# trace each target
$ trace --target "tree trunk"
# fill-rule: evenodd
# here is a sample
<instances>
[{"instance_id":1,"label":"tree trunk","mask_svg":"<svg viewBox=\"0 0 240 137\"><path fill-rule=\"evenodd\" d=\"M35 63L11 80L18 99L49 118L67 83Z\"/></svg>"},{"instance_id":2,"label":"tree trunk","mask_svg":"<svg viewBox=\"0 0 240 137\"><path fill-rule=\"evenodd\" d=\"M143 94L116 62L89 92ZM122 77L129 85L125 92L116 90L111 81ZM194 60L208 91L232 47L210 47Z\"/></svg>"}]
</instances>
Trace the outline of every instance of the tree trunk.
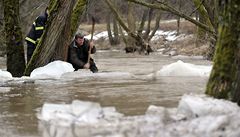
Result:
<instances>
[{"instance_id":1,"label":"tree trunk","mask_svg":"<svg viewBox=\"0 0 240 137\"><path fill-rule=\"evenodd\" d=\"M120 25L119 30L121 35L121 39L122 38L124 43L125 43L126 46L127 44L127 40L121 26Z\"/></svg>"},{"instance_id":2,"label":"tree trunk","mask_svg":"<svg viewBox=\"0 0 240 137\"><path fill-rule=\"evenodd\" d=\"M206 9L209 16L209 18L211 22L216 33L217 33L218 29L217 30L218 26L218 11L219 13L218 9L217 0L204 0L203 4L205 8ZM210 36L210 43L207 54L207 58L208 60L212 60L215 53L215 48L216 42L217 37L215 36Z\"/></svg>"},{"instance_id":3,"label":"tree trunk","mask_svg":"<svg viewBox=\"0 0 240 137\"><path fill-rule=\"evenodd\" d=\"M74 8L73 12L71 16L71 36L73 37L75 33L79 26L81 18L84 14L86 10L86 5L88 0L77 0L77 3Z\"/></svg>"},{"instance_id":4,"label":"tree trunk","mask_svg":"<svg viewBox=\"0 0 240 137\"><path fill-rule=\"evenodd\" d=\"M147 40L149 42L155 34L157 30L158 30L160 25L158 24L160 24L161 14L161 10L159 10L158 9L155 23L155 27L154 28L148 37Z\"/></svg>"},{"instance_id":5,"label":"tree trunk","mask_svg":"<svg viewBox=\"0 0 240 137\"><path fill-rule=\"evenodd\" d=\"M135 19L133 13L134 15L134 10L133 3L129 2L128 3L128 8L127 21L129 30L134 33L136 29ZM135 44L136 42L134 38L130 35L129 34L127 38L128 40L128 45L127 43L126 48L133 49L136 49L136 45ZM132 50L134 51L136 50Z\"/></svg>"},{"instance_id":6,"label":"tree trunk","mask_svg":"<svg viewBox=\"0 0 240 137\"><path fill-rule=\"evenodd\" d=\"M153 9L151 8L149 8L148 15L147 26L144 34L143 37L145 40L147 39L151 30L151 24L153 13Z\"/></svg>"},{"instance_id":7,"label":"tree trunk","mask_svg":"<svg viewBox=\"0 0 240 137\"><path fill-rule=\"evenodd\" d=\"M107 11L110 13L105 17L107 18L106 21L108 35L110 44L113 46L113 45L117 45L120 44L119 35L119 31L117 21L115 17L111 12L111 10ZM113 27L111 29L111 22L112 24ZM115 5L117 4L115 3L114 3Z\"/></svg>"},{"instance_id":8,"label":"tree trunk","mask_svg":"<svg viewBox=\"0 0 240 137\"><path fill-rule=\"evenodd\" d=\"M181 19L178 15L177 20L177 35L181 34L180 33L180 19ZM178 6L179 4L178 10L181 11L182 5L182 0L178 0Z\"/></svg>"},{"instance_id":9,"label":"tree trunk","mask_svg":"<svg viewBox=\"0 0 240 137\"><path fill-rule=\"evenodd\" d=\"M3 4L3 0L0 0L0 29L0 34L4 34L4 18L2 13L1 15L2 12L3 13L3 8L4 10ZM6 46L4 40L5 42L5 38L4 35L0 35L0 57L6 55Z\"/></svg>"},{"instance_id":10,"label":"tree trunk","mask_svg":"<svg viewBox=\"0 0 240 137\"><path fill-rule=\"evenodd\" d=\"M202 0L194 0L194 3L196 7L198 7L199 18L199 22L208 26L213 30L214 30L214 28L212 22L211 22L209 14L207 14L211 11L208 12L206 9L203 4L205 2ZM199 43L200 43L205 40L207 32L203 29L201 27L197 27L197 35L196 44L198 47ZM210 52L209 54L211 54Z\"/></svg>"},{"instance_id":11,"label":"tree trunk","mask_svg":"<svg viewBox=\"0 0 240 137\"><path fill-rule=\"evenodd\" d=\"M114 37L114 41L113 45L117 45L120 44L119 35L119 30L117 21L115 17L113 17L113 29Z\"/></svg>"},{"instance_id":12,"label":"tree trunk","mask_svg":"<svg viewBox=\"0 0 240 137\"><path fill-rule=\"evenodd\" d=\"M52 61L57 60L66 60L67 56L67 51L69 43L70 44L72 37L76 30L78 26L79 22L79 18L82 14L83 12L82 8L84 8L86 3L86 0L78 0L77 3L74 9L75 1L63 0L53 0L51 1L50 2L50 15L47 26L43 35L41 38L41 40L37 46L31 59L25 71L25 75L30 75L31 71L34 69L45 65ZM74 11L72 13L73 7Z\"/></svg>"},{"instance_id":13,"label":"tree trunk","mask_svg":"<svg viewBox=\"0 0 240 137\"><path fill-rule=\"evenodd\" d=\"M240 80L239 82L240 72L240 48L239 44L240 38L240 17L239 19L240 11L240 0L233 0L229 1L225 0L220 0L219 4L222 4L219 6L223 7L219 18L220 21L218 30L219 30L218 38L216 46L216 53L214 57L214 63L213 67L207 86L206 90L206 94L210 95L217 98L231 99L239 104Z\"/></svg>"},{"instance_id":14,"label":"tree trunk","mask_svg":"<svg viewBox=\"0 0 240 137\"><path fill-rule=\"evenodd\" d=\"M109 13L106 17L106 22L107 28L106 26L107 29L109 41L109 42L112 46L114 42L111 28L111 18L112 16L110 12Z\"/></svg>"},{"instance_id":15,"label":"tree trunk","mask_svg":"<svg viewBox=\"0 0 240 137\"><path fill-rule=\"evenodd\" d=\"M5 29L6 35L7 55L7 71L9 71L13 76L18 77L22 76L24 72L25 66L24 50L22 34L21 29L19 23L19 0L4 0L4 11Z\"/></svg>"},{"instance_id":16,"label":"tree trunk","mask_svg":"<svg viewBox=\"0 0 240 137\"><path fill-rule=\"evenodd\" d=\"M143 13L140 24L138 30L138 35L142 36L143 30L144 30L145 22L147 18L148 14L148 10L150 10L148 8L144 10Z\"/></svg>"}]
</instances>

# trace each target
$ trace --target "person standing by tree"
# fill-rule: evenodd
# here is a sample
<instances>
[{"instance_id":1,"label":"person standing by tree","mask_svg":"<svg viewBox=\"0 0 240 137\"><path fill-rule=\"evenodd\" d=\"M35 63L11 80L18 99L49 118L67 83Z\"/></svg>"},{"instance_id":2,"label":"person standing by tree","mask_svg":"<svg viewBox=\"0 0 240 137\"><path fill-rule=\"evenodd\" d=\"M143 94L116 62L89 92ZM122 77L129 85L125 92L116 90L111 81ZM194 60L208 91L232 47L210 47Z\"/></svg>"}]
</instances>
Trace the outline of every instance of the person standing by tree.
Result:
<instances>
[{"instance_id":1,"label":"person standing by tree","mask_svg":"<svg viewBox=\"0 0 240 137\"><path fill-rule=\"evenodd\" d=\"M37 44L38 44L39 41L41 36L42 36L47 20L49 12L47 7L45 10L45 12L36 18L36 19L33 23L31 28L26 38L25 39L27 43L27 62L28 64L32 56Z\"/></svg>"},{"instance_id":2,"label":"person standing by tree","mask_svg":"<svg viewBox=\"0 0 240 137\"><path fill-rule=\"evenodd\" d=\"M92 54L96 52L96 49L94 45L93 46L93 42L88 40L89 39L84 38L84 35L81 33L79 33L75 35L75 39L74 40L71 44L68 51L68 62L72 64L75 69L75 70L82 69L89 69L94 73L98 72L98 69L95 64L93 59L91 58L90 57L90 51L91 53Z\"/></svg>"}]
</instances>

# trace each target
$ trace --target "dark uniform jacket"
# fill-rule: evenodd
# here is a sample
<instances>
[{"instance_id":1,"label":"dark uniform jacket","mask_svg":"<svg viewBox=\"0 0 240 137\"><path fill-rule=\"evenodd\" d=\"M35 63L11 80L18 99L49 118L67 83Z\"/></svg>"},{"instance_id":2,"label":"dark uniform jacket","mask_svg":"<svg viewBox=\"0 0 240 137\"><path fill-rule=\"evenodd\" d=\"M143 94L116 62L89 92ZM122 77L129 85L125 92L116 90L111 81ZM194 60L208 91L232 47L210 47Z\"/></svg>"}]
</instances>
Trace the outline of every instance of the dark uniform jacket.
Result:
<instances>
[{"instance_id":1,"label":"dark uniform jacket","mask_svg":"<svg viewBox=\"0 0 240 137\"><path fill-rule=\"evenodd\" d=\"M72 42L69 48L68 53L68 62L70 62L76 70L77 69L82 69L85 64L87 63L89 54L88 55L89 47L89 40L88 40L84 38L84 42L82 46L78 47L76 42L75 41L75 40ZM91 54L95 53L96 51L96 49L94 45L93 48L91 50ZM90 65L94 64L93 59L90 59Z\"/></svg>"},{"instance_id":2,"label":"dark uniform jacket","mask_svg":"<svg viewBox=\"0 0 240 137\"><path fill-rule=\"evenodd\" d=\"M24 39L29 43L32 43L27 45L29 46L35 46L37 43L39 39L43 33L43 29L44 30L47 19L47 15L48 17L47 13L45 13L41 15L36 18L35 22L33 22L31 29L27 35L28 36Z\"/></svg>"}]
</instances>

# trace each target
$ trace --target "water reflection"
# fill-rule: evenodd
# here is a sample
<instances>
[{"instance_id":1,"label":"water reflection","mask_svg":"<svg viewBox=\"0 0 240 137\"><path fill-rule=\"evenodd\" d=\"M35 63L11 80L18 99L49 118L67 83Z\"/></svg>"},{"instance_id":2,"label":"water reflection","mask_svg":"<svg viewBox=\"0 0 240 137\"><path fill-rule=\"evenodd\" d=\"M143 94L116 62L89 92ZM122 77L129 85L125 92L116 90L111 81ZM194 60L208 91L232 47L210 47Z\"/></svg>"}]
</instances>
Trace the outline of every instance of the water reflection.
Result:
<instances>
[{"instance_id":1,"label":"water reflection","mask_svg":"<svg viewBox=\"0 0 240 137\"><path fill-rule=\"evenodd\" d=\"M95 59L100 70L104 72L128 72L137 76L134 78L130 77L118 78L113 77L109 78L100 77L94 78L68 77L57 80L53 79L43 80L38 80L27 82L3 83L0 88L0 135L13 137L18 136L43 136L38 130L38 121L36 117L37 113L44 103L70 103L74 100L78 100L98 102L103 106L112 106L116 107L117 111L126 115L137 115L145 113L146 110L149 105L157 105L169 107L175 107L181 96L185 93L203 93L207 79L208 78L192 77L161 77L157 79L148 78L144 79L143 76L158 70L164 65L169 64L177 60L157 55L144 56L129 54L123 54L119 52L103 52L95 55ZM188 60L188 62L196 64L208 64L205 60ZM74 75L78 75L78 73L74 73Z\"/></svg>"},{"instance_id":2,"label":"water reflection","mask_svg":"<svg viewBox=\"0 0 240 137\"><path fill-rule=\"evenodd\" d=\"M32 134L36 134L38 133L37 128L37 119L35 116L36 112L36 108L40 107L40 99L35 97L36 93L36 86L32 84L25 84L21 85L7 85L11 87L9 92L0 94L1 98L0 102L1 104L0 108L1 112L1 115L3 122L0 123L0 126L8 128L10 131L9 133L13 134L13 135L10 136L14 136L14 133L18 134L18 136L21 135Z\"/></svg>"}]
</instances>

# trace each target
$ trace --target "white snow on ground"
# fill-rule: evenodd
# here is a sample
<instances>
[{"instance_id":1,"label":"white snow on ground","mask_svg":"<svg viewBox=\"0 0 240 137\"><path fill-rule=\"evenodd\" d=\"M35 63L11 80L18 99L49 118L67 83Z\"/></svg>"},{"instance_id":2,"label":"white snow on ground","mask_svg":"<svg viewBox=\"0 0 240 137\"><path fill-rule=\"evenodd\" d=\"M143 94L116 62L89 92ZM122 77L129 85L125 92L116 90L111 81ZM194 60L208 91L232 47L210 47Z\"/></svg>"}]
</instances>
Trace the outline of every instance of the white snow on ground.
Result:
<instances>
[{"instance_id":1,"label":"white snow on ground","mask_svg":"<svg viewBox=\"0 0 240 137\"><path fill-rule=\"evenodd\" d=\"M107 39L108 37L108 32L106 31L102 31L104 32L101 32L97 34L96 33L93 37L93 40L97 40L101 38ZM91 38L91 34L87 35L86 34L85 38L90 39Z\"/></svg>"},{"instance_id":2,"label":"white snow on ground","mask_svg":"<svg viewBox=\"0 0 240 137\"><path fill-rule=\"evenodd\" d=\"M55 61L50 63L45 66L37 68L32 71L30 75L30 78L40 79L43 78L60 78L63 73L72 72L74 71L74 69L72 65L72 64L66 62L60 61Z\"/></svg>"},{"instance_id":3,"label":"white snow on ground","mask_svg":"<svg viewBox=\"0 0 240 137\"><path fill-rule=\"evenodd\" d=\"M124 116L116 111L113 107L108 108L102 107L97 103L78 101L73 101L72 104L50 104L48 103L44 104L38 117L40 119L39 124L44 134L48 136L60 137L67 134L70 137L83 135L87 137L94 136L123 137L127 135L133 137L157 136L172 137L186 136L191 137L219 137L220 135L224 137L240 137L240 132L238 129L240 124L239 117L240 108L235 104L228 101L215 99L202 95L184 95L180 101L178 108L167 108L156 106L150 106L144 115L136 116Z\"/></svg>"},{"instance_id":4,"label":"white snow on ground","mask_svg":"<svg viewBox=\"0 0 240 137\"><path fill-rule=\"evenodd\" d=\"M155 34L152 39L152 41L160 40L159 39L160 37L164 37L167 41L172 41L176 40L176 39L181 37L185 35L183 34L179 35L178 36L176 31L169 31L157 30Z\"/></svg>"},{"instance_id":5,"label":"white snow on ground","mask_svg":"<svg viewBox=\"0 0 240 137\"><path fill-rule=\"evenodd\" d=\"M162 76L209 76L212 68L212 66L196 65L188 63L184 63L184 62L180 60L176 62L168 65L163 66L161 70L160 70L155 74L149 74L148 76L152 77L153 75Z\"/></svg>"},{"instance_id":6,"label":"white snow on ground","mask_svg":"<svg viewBox=\"0 0 240 137\"><path fill-rule=\"evenodd\" d=\"M155 34L152 39L153 41L158 40L159 40L160 37L164 37L165 39L169 41L173 41L177 39L178 38L180 38L186 35L182 34L177 36L177 32L175 31L169 31L157 30ZM101 38L106 39L108 39L108 35L107 31L103 31L103 32L98 33L93 36L93 40L97 40ZM91 34L87 35L86 34L85 38L89 39L91 38Z\"/></svg>"}]
</instances>

